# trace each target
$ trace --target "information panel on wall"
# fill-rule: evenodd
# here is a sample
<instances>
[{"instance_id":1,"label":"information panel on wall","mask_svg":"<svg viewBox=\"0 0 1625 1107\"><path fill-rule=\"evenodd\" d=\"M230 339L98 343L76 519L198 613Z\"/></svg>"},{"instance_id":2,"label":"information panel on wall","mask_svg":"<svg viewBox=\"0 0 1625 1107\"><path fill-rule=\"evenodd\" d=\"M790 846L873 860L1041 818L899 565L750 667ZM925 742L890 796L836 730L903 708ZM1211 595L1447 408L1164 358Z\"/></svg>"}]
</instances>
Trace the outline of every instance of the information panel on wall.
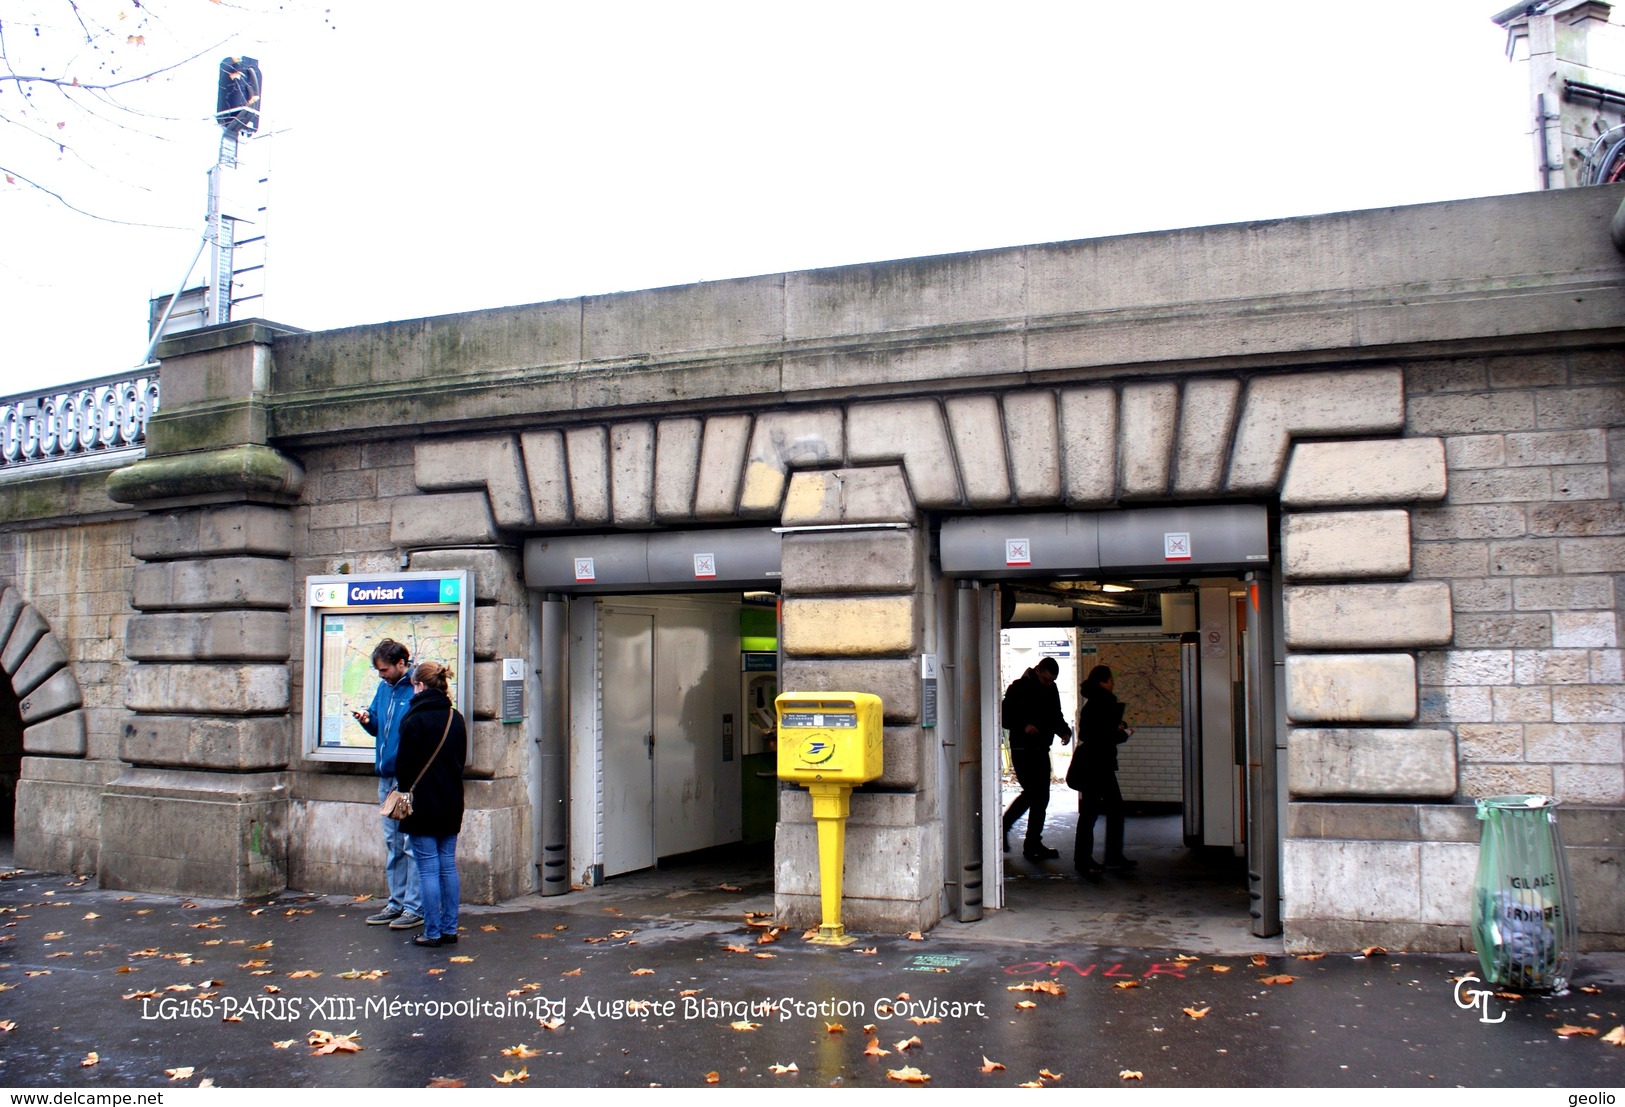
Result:
<instances>
[{"instance_id":1,"label":"information panel on wall","mask_svg":"<svg viewBox=\"0 0 1625 1107\"><path fill-rule=\"evenodd\" d=\"M373 762L376 739L354 718L354 712L369 707L380 682L371 660L373 649L387 638L406 646L412 664L434 660L451 668L450 696L467 719L471 717L473 610L471 573L463 569L454 571L311 577L306 581L305 688L303 720L305 757L318 760Z\"/></svg>"}]
</instances>

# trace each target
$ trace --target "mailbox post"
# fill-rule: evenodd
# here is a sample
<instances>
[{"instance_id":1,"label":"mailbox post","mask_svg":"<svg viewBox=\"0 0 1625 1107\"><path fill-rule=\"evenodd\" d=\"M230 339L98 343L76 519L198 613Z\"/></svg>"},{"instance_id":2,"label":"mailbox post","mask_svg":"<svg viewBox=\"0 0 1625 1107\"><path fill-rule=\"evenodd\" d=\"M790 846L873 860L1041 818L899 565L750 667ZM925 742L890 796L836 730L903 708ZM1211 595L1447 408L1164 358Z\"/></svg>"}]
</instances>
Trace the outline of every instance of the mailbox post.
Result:
<instances>
[{"instance_id":1,"label":"mailbox post","mask_svg":"<svg viewBox=\"0 0 1625 1107\"><path fill-rule=\"evenodd\" d=\"M796 693L786 691L775 698L778 727L778 776L809 788L818 833L822 919L815 943L845 946L855 940L847 936L841 918L845 831L853 786L878 778L882 771L883 712L880 697L869 693L841 692Z\"/></svg>"}]
</instances>

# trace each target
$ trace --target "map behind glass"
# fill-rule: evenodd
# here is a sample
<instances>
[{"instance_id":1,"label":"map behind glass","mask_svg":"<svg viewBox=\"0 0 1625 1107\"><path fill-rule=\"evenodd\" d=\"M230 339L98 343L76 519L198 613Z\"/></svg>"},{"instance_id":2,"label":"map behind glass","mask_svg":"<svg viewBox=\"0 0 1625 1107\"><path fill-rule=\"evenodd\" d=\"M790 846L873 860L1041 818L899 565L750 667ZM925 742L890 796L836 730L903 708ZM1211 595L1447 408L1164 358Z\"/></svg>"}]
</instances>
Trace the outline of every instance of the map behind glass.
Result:
<instances>
[{"instance_id":1,"label":"map behind glass","mask_svg":"<svg viewBox=\"0 0 1625 1107\"><path fill-rule=\"evenodd\" d=\"M452 610L378 613L334 612L321 614L320 746L372 748L375 741L352 716L350 712L368 707L380 681L370 662L373 649L386 638L393 639L408 648L412 664L433 660L449 666L455 678L460 662L460 615ZM457 703L457 685L454 678L449 687L450 698Z\"/></svg>"}]
</instances>

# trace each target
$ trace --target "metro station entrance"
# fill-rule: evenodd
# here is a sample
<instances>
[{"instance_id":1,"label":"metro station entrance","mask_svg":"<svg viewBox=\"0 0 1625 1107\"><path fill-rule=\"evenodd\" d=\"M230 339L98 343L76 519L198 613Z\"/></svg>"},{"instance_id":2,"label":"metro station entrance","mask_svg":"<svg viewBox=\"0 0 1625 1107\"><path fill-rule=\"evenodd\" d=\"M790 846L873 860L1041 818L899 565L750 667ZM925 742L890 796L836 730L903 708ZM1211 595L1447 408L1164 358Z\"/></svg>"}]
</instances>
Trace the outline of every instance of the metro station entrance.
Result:
<instances>
[{"instance_id":1,"label":"metro station entrance","mask_svg":"<svg viewBox=\"0 0 1625 1107\"><path fill-rule=\"evenodd\" d=\"M1076 724L1077 685L1097 663L1110 666L1134 737L1119 749L1119 784L1131 811L1127 853L1136 855L1135 824L1146 863L1129 877L1108 873L1094 896L1084 887L1078 910L1109 910L1129 893L1141 908L1160 895L1187 911L1191 893L1208 900L1197 909L1244 915L1252 935L1279 934L1279 715L1275 690L1275 607L1265 508L1216 507L950 519L941 530L943 574L957 578L955 604L967 614L956 620L955 655L976 684L975 719L961 720L960 776L975 747L977 786L959 788L960 829L949 834L960 872L950 876L950 906L962 919L1076 882L1073 843L1078 795L1057 785L1046 821L1046 842L1062 852L1058 859L1033 863L1021 855L1018 823L1011 854L1003 852L1001 816L1013 793L1006 790L1006 752L998 711L1004 688L1043 655L1058 656L1063 715ZM1053 773L1063 778L1071 748L1052 747ZM980 886L981 904L967 903L965 892ZM1096 855L1104 832L1104 819L1095 829ZM964 825L979 825L979 834L964 835Z\"/></svg>"}]
</instances>

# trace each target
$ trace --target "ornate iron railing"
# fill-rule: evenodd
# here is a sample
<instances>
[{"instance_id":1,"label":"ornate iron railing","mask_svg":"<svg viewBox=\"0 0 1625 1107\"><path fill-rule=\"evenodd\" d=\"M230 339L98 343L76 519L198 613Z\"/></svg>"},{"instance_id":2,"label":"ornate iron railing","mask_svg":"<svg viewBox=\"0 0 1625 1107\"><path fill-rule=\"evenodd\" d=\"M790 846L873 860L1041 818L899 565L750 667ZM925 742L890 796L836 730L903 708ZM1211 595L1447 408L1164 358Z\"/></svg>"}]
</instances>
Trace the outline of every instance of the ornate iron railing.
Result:
<instances>
[{"instance_id":1,"label":"ornate iron railing","mask_svg":"<svg viewBox=\"0 0 1625 1107\"><path fill-rule=\"evenodd\" d=\"M21 467L144 448L146 424L159 406L159 380L157 370L140 374L124 373L0 398L0 473Z\"/></svg>"}]
</instances>

